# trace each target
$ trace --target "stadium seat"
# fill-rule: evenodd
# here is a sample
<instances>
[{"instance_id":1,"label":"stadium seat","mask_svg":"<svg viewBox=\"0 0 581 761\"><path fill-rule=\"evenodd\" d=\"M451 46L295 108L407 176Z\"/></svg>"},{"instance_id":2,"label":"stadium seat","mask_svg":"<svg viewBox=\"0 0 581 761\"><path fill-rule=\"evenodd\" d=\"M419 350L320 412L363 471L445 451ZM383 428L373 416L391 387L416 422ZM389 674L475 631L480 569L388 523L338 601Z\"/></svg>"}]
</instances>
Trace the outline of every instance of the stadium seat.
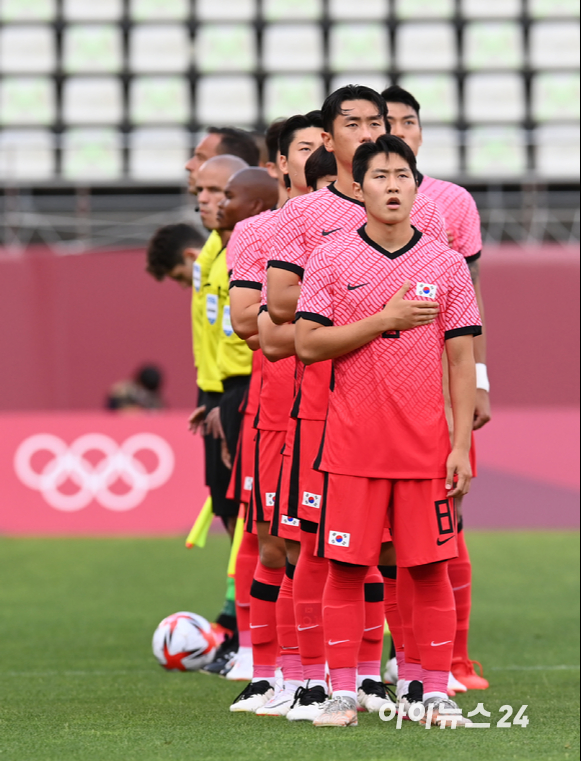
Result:
<instances>
[{"instance_id":1,"label":"stadium seat","mask_svg":"<svg viewBox=\"0 0 581 761\"><path fill-rule=\"evenodd\" d=\"M457 50L455 30L451 24L437 22L433 23L405 23L400 26L397 38L397 68L404 71L444 71L454 69L457 65Z\"/></svg>"},{"instance_id":2,"label":"stadium seat","mask_svg":"<svg viewBox=\"0 0 581 761\"><path fill-rule=\"evenodd\" d=\"M548 179L558 180L563 179L572 179L579 180L580 154L580 131L578 125L546 125L541 127L536 131L535 138L537 146L536 155L536 169L539 176Z\"/></svg>"},{"instance_id":3,"label":"stadium seat","mask_svg":"<svg viewBox=\"0 0 581 761\"><path fill-rule=\"evenodd\" d=\"M418 74L401 77L400 84L403 88L409 91L417 98L421 105L421 117L423 123L437 122L444 123L454 122L458 119L459 101L457 81L455 76L444 74Z\"/></svg>"},{"instance_id":4,"label":"stadium seat","mask_svg":"<svg viewBox=\"0 0 581 761\"><path fill-rule=\"evenodd\" d=\"M477 127L470 130L467 135L467 169L469 175L476 178L503 179L513 178L520 179L527 171L527 144L526 133L518 127L509 127L491 126L489 127Z\"/></svg>"},{"instance_id":5,"label":"stadium seat","mask_svg":"<svg viewBox=\"0 0 581 761\"><path fill-rule=\"evenodd\" d=\"M36 182L54 179L56 163L55 162L54 137L52 133L46 130L3 130L0 134L0 180L5 181L32 181Z\"/></svg>"},{"instance_id":6,"label":"stadium seat","mask_svg":"<svg viewBox=\"0 0 581 761\"><path fill-rule=\"evenodd\" d=\"M376 71L387 70L390 66L390 42L387 28L383 25L359 23L333 24L330 35L330 68L334 71Z\"/></svg>"},{"instance_id":7,"label":"stadium seat","mask_svg":"<svg viewBox=\"0 0 581 761\"><path fill-rule=\"evenodd\" d=\"M322 0L263 0L263 14L265 19L270 20L317 20L321 18L323 13L323 4Z\"/></svg>"},{"instance_id":8,"label":"stadium seat","mask_svg":"<svg viewBox=\"0 0 581 761\"><path fill-rule=\"evenodd\" d=\"M518 18L522 12L522 5L521 0L461 0L461 12L463 16L468 19L497 18L495 19L510 18Z\"/></svg>"},{"instance_id":9,"label":"stadium seat","mask_svg":"<svg viewBox=\"0 0 581 761\"><path fill-rule=\"evenodd\" d=\"M305 113L310 110L320 108L325 96L324 80L317 76L305 74L292 76L269 76L265 83L264 104L264 119L269 122L275 119L298 113Z\"/></svg>"},{"instance_id":10,"label":"stadium seat","mask_svg":"<svg viewBox=\"0 0 581 761\"><path fill-rule=\"evenodd\" d=\"M444 179L453 179L459 176L460 172L459 139L457 130L452 127L437 127L429 126L424 128L424 143L419 153L418 165L421 172L432 176Z\"/></svg>"},{"instance_id":11,"label":"stadium seat","mask_svg":"<svg viewBox=\"0 0 581 761\"><path fill-rule=\"evenodd\" d=\"M388 6L384 0L365 0L365 2L356 3L351 0L330 0L329 5L329 14L331 19L338 20L363 20L372 19L378 21L384 20L388 14Z\"/></svg>"},{"instance_id":12,"label":"stadium seat","mask_svg":"<svg viewBox=\"0 0 581 761\"><path fill-rule=\"evenodd\" d=\"M455 10L455 0L396 0L396 17L403 19L415 19L438 18L445 19L453 17Z\"/></svg>"},{"instance_id":13,"label":"stadium seat","mask_svg":"<svg viewBox=\"0 0 581 761\"><path fill-rule=\"evenodd\" d=\"M3 22L28 21L52 21L56 18L57 7L56 0L4 0L0 5L0 20Z\"/></svg>"},{"instance_id":14,"label":"stadium seat","mask_svg":"<svg viewBox=\"0 0 581 761\"><path fill-rule=\"evenodd\" d=\"M139 22L164 20L171 21L183 21L188 19L190 14L190 5L189 0L130 0L129 7L129 16L131 20Z\"/></svg>"},{"instance_id":15,"label":"stadium seat","mask_svg":"<svg viewBox=\"0 0 581 761\"><path fill-rule=\"evenodd\" d=\"M580 25L562 21L554 22L540 22L533 24L531 29L530 50L530 62L532 67L538 69L569 68L579 69L580 59L579 51L580 41Z\"/></svg>"},{"instance_id":16,"label":"stadium seat","mask_svg":"<svg viewBox=\"0 0 581 761\"><path fill-rule=\"evenodd\" d=\"M63 35L63 69L68 73L117 73L123 68L123 49L122 32L120 28L112 24L94 24L92 25L72 25L66 28Z\"/></svg>"},{"instance_id":17,"label":"stadium seat","mask_svg":"<svg viewBox=\"0 0 581 761\"><path fill-rule=\"evenodd\" d=\"M122 136L114 129L73 129L63 133L62 144L62 174L64 179L77 182L112 181L121 179L123 174L122 147Z\"/></svg>"},{"instance_id":18,"label":"stadium seat","mask_svg":"<svg viewBox=\"0 0 581 761\"><path fill-rule=\"evenodd\" d=\"M201 21L208 21L219 20L231 22L234 21L252 21L257 15L256 0L220 0L220 3L215 0L199 0L196 4L196 11L197 19Z\"/></svg>"},{"instance_id":19,"label":"stadium seat","mask_svg":"<svg viewBox=\"0 0 581 761\"><path fill-rule=\"evenodd\" d=\"M199 79L197 87L196 110L196 121L205 125L231 123L241 125L251 125L257 121L258 115L258 97L256 81L252 76L206 76Z\"/></svg>"},{"instance_id":20,"label":"stadium seat","mask_svg":"<svg viewBox=\"0 0 581 761\"><path fill-rule=\"evenodd\" d=\"M580 80L579 73L555 72L545 72L535 76L533 80L532 95L532 102L533 118L538 121L546 121L579 120L580 116L579 102L580 96Z\"/></svg>"},{"instance_id":21,"label":"stadium seat","mask_svg":"<svg viewBox=\"0 0 581 761\"><path fill-rule=\"evenodd\" d=\"M123 119L123 94L121 80L113 77L71 77L66 80L63 87L63 97L62 114L64 122L70 124L119 124Z\"/></svg>"},{"instance_id":22,"label":"stadium seat","mask_svg":"<svg viewBox=\"0 0 581 761\"><path fill-rule=\"evenodd\" d=\"M93 2L87 2L87 0L63 0L63 16L66 21L75 21L94 20L113 21L120 20L123 15L123 0L100 0Z\"/></svg>"},{"instance_id":23,"label":"stadium seat","mask_svg":"<svg viewBox=\"0 0 581 761\"><path fill-rule=\"evenodd\" d=\"M478 23L469 23L465 30L465 68L476 70L483 69L517 69L522 67L524 63L524 44L523 29L520 23L506 21Z\"/></svg>"},{"instance_id":24,"label":"stadium seat","mask_svg":"<svg viewBox=\"0 0 581 761\"><path fill-rule=\"evenodd\" d=\"M578 0L529 0L529 13L534 18L560 17L579 18L580 12L580 8Z\"/></svg>"},{"instance_id":25,"label":"stadium seat","mask_svg":"<svg viewBox=\"0 0 581 761\"><path fill-rule=\"evenodd\" d=\"M357 84L364 85L373 89L381 93L389 84L388 79L385 75L378 73L342 72L334 75L331 81L331 91L335 91L341 87L351 84Z\"/></svg>"},{"instance_id":26,"label":"stadium seat","mask_svg":"<svg viewBox=\"0 0 581 761\"><path fill-rule=\"evenodd\" d=\"M210 72L225 71L234 72L238 71L245 72L255 70L257 63L257 46L255 29L250 25L241 23L237 24L203 24L197 31L194 50L197 68L202 72Z\"/></svg>"},{"instance_id":27,"label":"stadium seat","mask_svg":"<svg viewBox=\"0 0 581 761\"><path fill-rule=\"evenodd\" d=\"M188 122L190 118L190 87L188 78L175 76L148 76L134 78L130 85L129 106L129 119L132 123L141 124L176 124Z\"/></svg>"},{"instance_id":28,"label":"stadium seat","mask_svg":"<svg viewBox=\"0 0 581 761\"><path fill-rule=\"evenodd\" d=\"M7 26L0 29L0 69L3 74L14 73L52 73L56 66L56 55L55 36L50 26L31 25L29 26Z\"/></svg>"},{"instance_id":29,"label":"stadium seat","mask_svg":"<svg viewBox=\"0 0 581 761\"><path fill-rule=\"evenodd\" d=\"M264 34L263 66L266 70L275 72L282 71L286 72L299 71L311 72L321 69L324 63L322 31L318 25L310 24L274 24L266 27Z\"/></svg>"},{"instance_id":30,"label":"stadium seat","mask_svg":"<svg viewBox=\"0 0 581 761\"><path fill-rule=\"evenodd\" d=\"M129 67L136 73L143 73L187 72L191 64L192 52L189 29L184 25L143 24L133 28L130 35L129 50Z\"/></svg>"},{"instance_id":31,"label":"stadium seat","mask_svg":"<svg viewBox=\"0 0 581 761\"><path fill-rule=\"evenodd\" d=\"M137 129L129 135L129 175L132 179L142 181L155 181L182 182L186 176L184 167L191 154L190 147L190 133L184 129L144 129Z\"/></svg>"},{"instance_id":32,"label":"stadium seat","mask_svg":"<svg viewBox=\"0 0 581 761\"><path fill-rule=\"evenodd\" d=\"M523 78L518 74L502 74L472 74L467 77L465 93L465 117L468 122L476 123L481 122L485 123L520 122L526 118L526 98Z\"/></svg>"},{"instance_id":33,"label":"stadium seat","mask_svg":"<svg viewBox=\"0 0 581 761\"><path fill-rule=\"evenodd\" d=\"M56 120L56 88L53 79L42 77L6 77L0 80L0 122L4 125L49 125Z\"/></svg>"}]
</instances>

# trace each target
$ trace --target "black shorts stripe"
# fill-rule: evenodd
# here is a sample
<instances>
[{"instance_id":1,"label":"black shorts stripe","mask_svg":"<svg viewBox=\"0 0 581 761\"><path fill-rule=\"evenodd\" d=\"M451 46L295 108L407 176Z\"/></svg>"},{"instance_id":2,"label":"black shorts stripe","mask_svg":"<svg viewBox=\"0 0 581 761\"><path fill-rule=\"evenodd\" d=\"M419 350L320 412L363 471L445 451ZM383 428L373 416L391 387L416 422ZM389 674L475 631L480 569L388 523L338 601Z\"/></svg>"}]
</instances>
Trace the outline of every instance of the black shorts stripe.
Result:
<instances>
[{"instance_id":1,"label":"black shorts stripe","mask_svg":"<svg viewBox=\"0 0 581 761\"><path fill-rule=\"evenodd\" d=\"M293 446L293 451L291 457L291 468L288 501L288 516L297 519L299 518L298 512L300 495L299 491L300 485L300 462L301 440L301 426L302 422L299 418L297 421Z\"/></svg>"},{"instance_id":2,"label":"black shorts stripe","mask_svg":"<svg viewBox=\"0 0 581 761\"><path fill-rule=\"evenodd\" d=\"M254 497L254 502L255 520L258 522L263 522L265 521L260 482L260 443L261 431L257 431L255 449L255 468L253 493Z\"/></svg>"},{"instance_id":3,"label":"black shorts stripe","mask_svg":"<svg viewBox=\"0 0 581 761\"><path fill-rule=\"evenodd\" d=\"M279 586L270 585L254 580L251 587L250 596L263 601L270 602L277 602L280 590Z\"/></svg>"},{"instance_id":4,"label":"black shorts stripe","mask_svg":"<svg viewBox=\"0 0 581 761\"><path fill-rule=\"evenodd\" d=\"M320 467L323 455L324 448L326 435L327 426L327 422L325 421L320 447L315 461L313 465L313 470L318 470Z\"/></svg>"},{"instance_id":5,"label":"black shorts stripe","mask_svg":"<svg viewBox=\"0 0 581 761\"><path fill-rule=\"evenodd\" d=\"M272 536L279 536L279 530L281 511L281 494L282 472L282 462L281 466L275 499L275 504L273 518L270 532Z\"/></svg>"},{"instance_id":6,"label":"black shorts stripe","mask_svg":"<svg viewBox=\"0 0 581 761\"><path fill-rule=\"evenodd\" d=\"M384 601L384 587L383 583L367 583L364 585L365 593L365 601L369 603L379 603Z\"/></svg>"},{"instance_id":7,"label":"black shorts stripe","mask_svg":"<svg viewBox=\"0 0 581 761\"><path fill-rule=\"evenodd\" d=\"M324 482L323 495L319 528L319 538L317 555L320 557L325 557L324 550L325 552L326 522L326 517L328 493L329 473L324 473Z\"/></svg>"}]
</instances>

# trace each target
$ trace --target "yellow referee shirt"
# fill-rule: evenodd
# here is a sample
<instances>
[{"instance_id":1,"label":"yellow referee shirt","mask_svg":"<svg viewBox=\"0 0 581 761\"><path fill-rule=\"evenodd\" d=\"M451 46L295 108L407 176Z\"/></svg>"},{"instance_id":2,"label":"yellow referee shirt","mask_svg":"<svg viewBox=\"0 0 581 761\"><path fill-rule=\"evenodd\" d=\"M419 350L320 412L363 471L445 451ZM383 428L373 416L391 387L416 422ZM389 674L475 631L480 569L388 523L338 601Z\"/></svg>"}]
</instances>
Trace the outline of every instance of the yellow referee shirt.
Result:
<instances>
[{"instance_id":1,"label":"yellow referee shirt","mask_svg":"<svg viewBox=\"0 0 581 761\"><path fill-rule=\"evenodd\" d=\"M217 342L214 336L212 340L207 329L206 310L206 294L209 274L213 264L223 249L221 238L217 231L213 231L206 242L198 258L194 264L193 275L192 317L193 333L193 344L194 360L197 371L197 384L204 392L222 392L223 388L217 365Z\"/></svg>"}]
</instances>

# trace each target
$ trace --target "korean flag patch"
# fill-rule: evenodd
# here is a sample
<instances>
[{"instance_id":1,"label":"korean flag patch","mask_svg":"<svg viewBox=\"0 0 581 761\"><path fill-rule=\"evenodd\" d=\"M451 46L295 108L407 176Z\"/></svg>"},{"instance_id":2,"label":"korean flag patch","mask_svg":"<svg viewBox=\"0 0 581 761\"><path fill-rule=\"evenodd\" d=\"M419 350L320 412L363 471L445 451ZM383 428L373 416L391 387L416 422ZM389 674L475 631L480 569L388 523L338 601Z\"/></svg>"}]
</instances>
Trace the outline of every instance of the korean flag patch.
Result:
<instances>
[{"instance_id":1,"label":"korean flag patch","mask_svg":"<svg viewBox=\"0 0 581 761\"><path fill-rule=\"evenodd\" d=\"M345 532L330 531L329 536L329 544L335 546L346 547L347 549L350 545L350 534Z\"/></svg>"},{"instance_id":2,"label":"korean flag patch","mask_svg":"<svg viewBox=\"0 0 581 761\"><path fill-rule=\"evenodd\" d=\"M304 491L302 505L316 509L320 509L321 505L322 497L323 496L305 492Z\"/></svg>"},{"instance_id":3,"label":"korean flag patch","mask_svg":"<svg viewBox=\"0 0 581 761\"><path fill-rule=\"evenodd\" d=\"M269 507L274 507L275 503L276 493L267 493L265 494L266 500L266 506Z\"/></svg>"},{"instance_id":4,"label":"korean flag patch","mask_svg":"<svg viewBox=\"0 0 581 761\"><path fill-rule=\"evenodd\" d=\"M244 485L244 490L247 491L252 491L253 485L253 477L248 476L245 478Z\"/></svg>"},{"instance_id":5,"label":"korean flag patch","mask_svg":"<svg viewBox=\"0 0 581 761\"><path fill-rule=\"evenodd\" d=\"M436 298L438 287L435 285L424 283L418 283L416 290L416 296L423 298L432 300Z\"/></svg>"},{"instance_id":6,"label":"korean flag patch","mask_svg":"<svg viewBox=\"0 0 581 761\"><path fill-rule=\"evenodd\" d=\"M281 524L293 527L299 527L300 525L300 520L289 516L282 516L281 520Z\"/></svg>"}]
</instances>

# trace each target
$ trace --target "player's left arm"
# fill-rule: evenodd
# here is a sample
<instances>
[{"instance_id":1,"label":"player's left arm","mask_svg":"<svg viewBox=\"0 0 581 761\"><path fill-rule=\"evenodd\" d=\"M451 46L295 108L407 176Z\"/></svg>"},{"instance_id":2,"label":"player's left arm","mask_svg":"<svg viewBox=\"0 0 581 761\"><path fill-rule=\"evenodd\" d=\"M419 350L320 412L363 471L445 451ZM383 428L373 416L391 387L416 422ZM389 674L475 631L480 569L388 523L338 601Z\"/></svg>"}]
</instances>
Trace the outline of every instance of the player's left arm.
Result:
<instances>
[{"instance_id":1,"label":"player's left arm","mask_svg":"<svg viewBox=\"0 0 581 761\"><path fill-rule=\"evenodd\" d=\"M291 323L287 323L283 325L276 325L271 319L267 310L263 308L258 318L258 325L260 345L264 355L270 362L276 362L295 355L295 326Z\"/></svg>"},{"instance_id":2,"label":"player's left arm","mask_svg":"<svg viewBox=\"0 0 581 761\"><path fill-rule=\"evenodd\" d=\"M487 340L484 303L481 285L480 270L480 258L468 263L480 314L482 321L482 334L474 338L474 355L476 364L486 367L487 359ZM474 418L473 425L473 430L477 430L485 426L491 419L492 414L489 390L482 388L477 388ZM479 385L487 385L487 377L479 381ZM486 376L486 370L482 371Z\"/></svg>"},{"instance_id":3,"label":"player's left arm","mask_svg":"<svg viewBox=\"0 0 581 761\"><path fill-rule=\"evenodd\" d=\"M472 471L469 458L476 397L476 369L474 355L474 336L467 334L449 338L446 342L446 351L448 362L450 396L453 416L453 432L452 451L448 459L446 488L449 490L448 497L461 497L468 493L472 477ZM453 482L457 476L456 486Z\"/></svg>"}]
</instances>

